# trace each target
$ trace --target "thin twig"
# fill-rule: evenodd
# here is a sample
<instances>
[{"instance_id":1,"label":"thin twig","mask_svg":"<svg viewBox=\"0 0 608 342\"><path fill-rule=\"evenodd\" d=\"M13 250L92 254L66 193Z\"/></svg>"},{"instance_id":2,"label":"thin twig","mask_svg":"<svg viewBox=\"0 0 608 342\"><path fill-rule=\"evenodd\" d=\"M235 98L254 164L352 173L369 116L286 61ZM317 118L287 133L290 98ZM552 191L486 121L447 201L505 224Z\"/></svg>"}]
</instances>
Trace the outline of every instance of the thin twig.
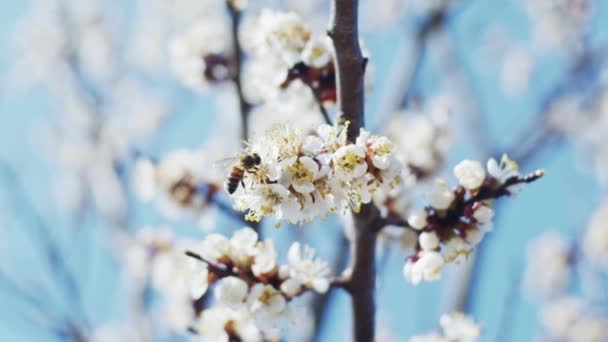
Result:
<instances>
[{"instance_id":1,"label":"thin twig","mask_svg":"<svg viewBox=\"0 0 608 342\"><path fill-rule=\"evenodd\" d=\"M318 105L319 109L320 112L326 124L331 125L332 125L332 123L331 119L327 110L323 104L323 102L317 91L310 85L309 84L309 89L310 89Z\"/></svg>"},{"instance_id":2,"label":"thin twig","mask_svg":"<svg viewBox=\"0 0 608 342\"><path fill-rule=\"evenodd\" d=\"M220 277L237 276L237 274L230 269L221 267L210 261L204 258L200 255L191 251L185 251L185 255L205 263L207 264L208 270Z\"/></svg>"}]
</instances>

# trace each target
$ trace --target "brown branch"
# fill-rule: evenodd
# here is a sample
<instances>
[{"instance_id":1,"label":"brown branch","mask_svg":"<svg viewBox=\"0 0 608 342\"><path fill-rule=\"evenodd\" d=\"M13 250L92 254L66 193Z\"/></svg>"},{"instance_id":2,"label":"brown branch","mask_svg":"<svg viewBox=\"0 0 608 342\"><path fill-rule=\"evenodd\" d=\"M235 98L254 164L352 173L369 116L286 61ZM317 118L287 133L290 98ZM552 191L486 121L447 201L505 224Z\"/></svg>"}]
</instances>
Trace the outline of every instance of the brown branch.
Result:
<instances>
[{"instance_id":1,"label":"brown branch","mask_svg":"<svg viewBox=\"0 0 608 342\"><path fill-rule=\"evenodd\" d=\"M359 45L358 28L358 0L333 0L328 34L332 40L335 51L335 62L338 112L338 123L343 124L349 120L348 141L354 141L358 135L360 128L364 126L364 72L365 62Z\"/></svg>"},{"instance_id":2,"label":"brown branch","mask_svg":"<svg viewBox=\"0 0 608 342\"><path fill-rule=\"evenodd\" d=\"M233 6L233 1L227 0L226 4L230 18L231 24L231 30L232 46L234 58L232 79L236 89L239 102L240 115L242 123L241 132L241 138L245 141L247 141L249 137L249 115L253 105L247 101L245 97L242 81L243 52L239 36L239 30L241 22L242 14L241 10Z\"/></svg>"},{"instance_id":3,"label":"brown branch","mask_svg":"<svg viewBox=\"0 0 608 342\"><path fill-rule=\"evenodd\" d=\"M362 55L359 44L358 29L358 0L333 0L328 33L332 40L336 55L335 62L337 93L338 115L337 121L340 125L350 121L346 138L351 142L355 140L364 124L364 72L366 62ZM353 332L354 340L358 342L369 342L374 340L375 330L375 288L376 276L375 261L376 241L380 215L378 209L370 203L363 206L358 214L354 214L354 234L350 247L350 264L349 268L352 272L348 285L349 292L351 296L353 321Z\"/></svg>"}]
</instances>

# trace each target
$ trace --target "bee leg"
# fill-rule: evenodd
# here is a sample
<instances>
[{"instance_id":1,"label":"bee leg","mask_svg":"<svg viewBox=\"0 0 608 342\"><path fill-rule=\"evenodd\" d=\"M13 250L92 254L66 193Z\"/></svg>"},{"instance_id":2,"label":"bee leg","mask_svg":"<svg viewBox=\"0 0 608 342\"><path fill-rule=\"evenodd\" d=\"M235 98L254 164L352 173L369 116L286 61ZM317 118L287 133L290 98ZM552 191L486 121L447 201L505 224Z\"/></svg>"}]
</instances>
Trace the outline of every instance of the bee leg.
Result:
<instances>
[{"instance_id":1,"label":"bee leg","mask_svg":"<svg viewBox=\"0 0 608 342\"><path fill-rule=\"evenodd\" d=\"M243 180L242 179L240 183L243 188L244 189L245 189L245 185Z\"/></svg>"}]
</instances>

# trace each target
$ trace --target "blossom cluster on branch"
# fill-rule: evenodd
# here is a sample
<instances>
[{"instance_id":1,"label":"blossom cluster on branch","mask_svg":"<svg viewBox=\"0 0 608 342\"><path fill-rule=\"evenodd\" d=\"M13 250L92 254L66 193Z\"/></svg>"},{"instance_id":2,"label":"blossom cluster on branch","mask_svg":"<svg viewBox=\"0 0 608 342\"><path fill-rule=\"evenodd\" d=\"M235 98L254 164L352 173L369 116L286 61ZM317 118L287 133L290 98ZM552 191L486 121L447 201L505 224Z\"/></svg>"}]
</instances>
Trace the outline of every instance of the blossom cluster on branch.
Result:
<instances>
[{"instance_id":1,"label":"blossom cluster on branch","mask_svg":"<svg viewBox=\"0 0 608 342\"><path fill-rule=\"evenodd\" d=\"M307 135L298 129L286 124L278 124L269 129L262 138L251 143L247 149L247 153L257 154L262 162L255 169L246 171L244 177L244 185L233 195L238 209L247 211L246 220L258 221L265 216L275 216L278 220L297 224L307 223L318 217L323 217L332 212L345 212L350 208L357 213L362 205L374 201L383 202L391 191L401 182L402 165L395 157L392 143L387 138L373 135L362 129L355 143L348 142L346 132L347 126L336 126L322 125L312 134Z\"/></svg>"},{"instance_id":2,"label":"blossom cluster on branch","mask_svg":"<svg viewBox=\"0 0 608 342\"><path fill-rule=\"evenodd\" d=\"M298 298L307 292L326 293L330 284L330 272L327 263L316 257L314 249L296 242L288 249L287 263L279 264L272 240L259 241L256 231L246 227L235 232L230 239L218 234L209 234L198 247L186 252L205 272L192 283L194 299L200 299L207 287L213 284L216 301L215 306L203 310L200 318L191 328L204 340L230 340L235 338L245 341L273 340L273 336L280 336L280 330L301 320L306 313L303 307L298 304Z\"/></svg>"},{"instance_id":3,"label":"blossom cluster on branch","mask_svg":"<svg viewBox=\"0 0 608 342\"><path fill-rule=\"evenodd\" d=\"M444 265L450 262L456 262L470 254L476 245L480 243L486 233L492 230L492 219L494 215L493 200L506 195L513 195L520 191L524 183L532 182L542 176L543 172L538 171L525 176L520 175L517 164L504 154L499 164L493 157L487 164L487 173L479 161L464 160L454 168L454 173L460 185L451 190L445 181L439 179L436 186L428 195L428 204L423 211L413 211L407 219L408 226L402 236L403 245L415 250L415 254L408 258L403 270L405 278L414 284L419 284L422 280L431 281L439 279Z\"/></svg>"}]
</instances>

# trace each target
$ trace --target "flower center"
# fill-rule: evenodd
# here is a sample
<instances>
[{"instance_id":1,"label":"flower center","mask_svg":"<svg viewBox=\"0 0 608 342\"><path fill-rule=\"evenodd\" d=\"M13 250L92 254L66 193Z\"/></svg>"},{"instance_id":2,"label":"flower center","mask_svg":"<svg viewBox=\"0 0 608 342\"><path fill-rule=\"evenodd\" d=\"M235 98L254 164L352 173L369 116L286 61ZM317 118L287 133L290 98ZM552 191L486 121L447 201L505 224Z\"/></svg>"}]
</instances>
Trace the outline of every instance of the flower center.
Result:
<instances>
[{"instance_id":1,"label":"flower center","mask_svg":"<svg viewBox=\"0 0 608 342\"><path fill-rule=\"evenodd\" d=\"M364 162L364 158L357 155L351 152L347 152L337 163L340 168L350 171L353 171L357 166Z\"/></svg>"},{"instance_id":2,"label":"flower center","mask_svg":"<svg viewBox=\"0 0 608 342\"><path fill-rule=\"evenodd\" d=\"M297 162L287 168L287 171L293 175L293 182L298 184L309 183L314 180L314 176L313 172L301 163Z\"/></svg>"}]
</instances>

